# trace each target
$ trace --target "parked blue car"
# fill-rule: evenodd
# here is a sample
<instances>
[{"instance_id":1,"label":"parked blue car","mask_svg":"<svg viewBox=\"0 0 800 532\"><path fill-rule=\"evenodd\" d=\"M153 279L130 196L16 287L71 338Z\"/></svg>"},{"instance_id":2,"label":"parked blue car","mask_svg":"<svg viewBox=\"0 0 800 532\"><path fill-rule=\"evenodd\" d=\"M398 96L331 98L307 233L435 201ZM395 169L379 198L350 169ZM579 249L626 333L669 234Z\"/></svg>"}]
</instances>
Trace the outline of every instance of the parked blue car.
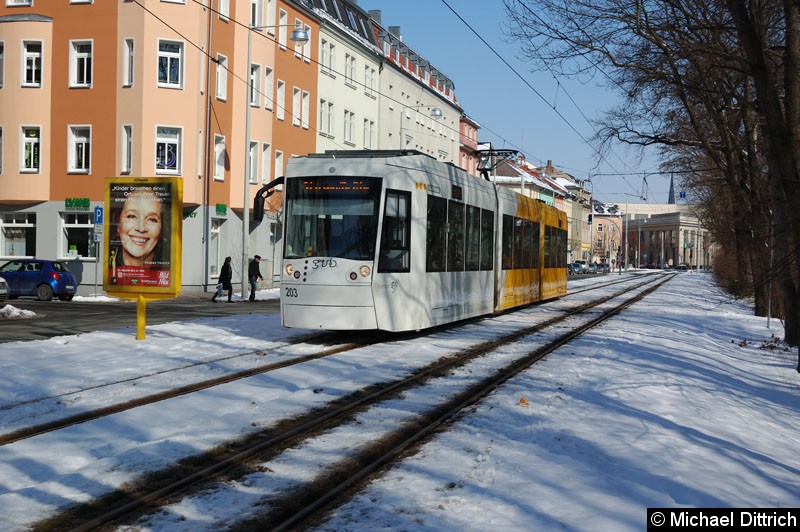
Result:
<instances>
[{"instance_id":1,"label":"parked blue car","mask_svg":"<svg viewBox=\"0 0 800 532\"><path fill-rule=\"evenodd\" d=\"M9 298L15 298L21 296L34 296L43 301L50 301L55 296L62 300L71 301L74 295L77 285L76 279L63 262L50 260L34 259L15 259L4 264L0 269L0 276L5 279L9 287Z\"/></svg>"}]
</instances>

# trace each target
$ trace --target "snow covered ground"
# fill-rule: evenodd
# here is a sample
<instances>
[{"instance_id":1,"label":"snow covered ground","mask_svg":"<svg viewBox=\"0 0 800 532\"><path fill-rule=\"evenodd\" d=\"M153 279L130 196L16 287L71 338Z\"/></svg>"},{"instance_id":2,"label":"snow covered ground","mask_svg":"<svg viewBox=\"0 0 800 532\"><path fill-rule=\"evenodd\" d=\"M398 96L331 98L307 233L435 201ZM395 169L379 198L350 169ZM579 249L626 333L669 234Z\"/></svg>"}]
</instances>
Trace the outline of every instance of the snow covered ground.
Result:
<instances>
[{"instance_id":1,"label":"snow covered ground","mask_svg":"<svg viewBox=\"0 0 800 532\"><path fill-rule=\"evenodd\" d=\"M797 350L786 350L772 339L783 335L780 321L753 317L749 305L726 298L708 275L683 273L626 312L557 351L524 375L499 388L489 399L337 512L322 530L634 530L645 530L647 507L800 507L800 465L796 457L800 434L800 375L794 370ZM391 378L432 361L446 351L479 341L521 323L552 316L563 302L555 302L434 336L368 348L285 369L162 404L146 407L0 447L0 530L18 530L68 504L90 499L145 471L152 470L253 429L304 411L370 383ZM298 332L281 329L277 315L245 315L147 327L147 341L136 341L130 329L0 345L0 431L4 432L180 384L311 352L312 346L286 348L285 341ZM168 514L141 524L143 530L216 530L239 511L236 500L258 483L251 478L251 485L214 493L213 505L198 501L178 505ZM280 475L302 477L309 471L286 468ZM25 319L7 305L0 314ZM570 289L596 280L570 280ZM277 296L271 291L259 293L260 299ZM337 436L337 446L347 447L349 442Z\"/></svg>"}]
</instances>

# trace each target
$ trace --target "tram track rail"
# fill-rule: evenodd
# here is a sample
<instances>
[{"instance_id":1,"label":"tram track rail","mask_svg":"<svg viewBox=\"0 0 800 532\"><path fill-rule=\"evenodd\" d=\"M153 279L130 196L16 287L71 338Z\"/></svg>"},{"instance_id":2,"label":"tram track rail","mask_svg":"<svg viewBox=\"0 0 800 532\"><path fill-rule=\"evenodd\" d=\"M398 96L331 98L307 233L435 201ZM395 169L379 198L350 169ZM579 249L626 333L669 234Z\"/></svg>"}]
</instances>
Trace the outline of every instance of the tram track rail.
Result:
<instances>
[{"instance_id":1,"label":"tram track rail","mask_svg":"<svg viewBox=\"0 0 800 532\"><path fill-rule=\"evenodd\" d=\"M288 360L259 365L243 370L236 371L213 378L194 382L185 385L98 408L88 410L53 420L13 430L0 434L0 446L11 444L19 441L155 403L164 401L284 368L379 343L387 337L387 333L378 332L371 335L366 341L341 344L311 354L294 357ZM55 400L68 396L117 385L139 381L151 377L228 360L250 356L262 356L271 351L295 344L312 342L323 343L342 336L338 333L324 332L300 336L295 341L270 348L266 350L258 350L210 359L165 370L73 390L63 394L51 395L0 406L0 412L7 411L49 400ZM570 295L624 282L632 279L625 279L573 291ZM419 334L414 332L398 333L391 336L393 341ZM576 306L565 314L583 311L584 306ZM463 324L456 323L445 327L455 327Z\"/></svg>"},{"instance_id":2,"label":"tram track rail","mask_svg":"<svg viewBox=\"0 0 800 532\"><path fill-rule=\"evenodd\" d=\"M64 529L66 523L74 530L91 530L129 515L138 515L146 507L207 482L233 469L248 469L244 464L276 455L300 438L310 438L338 423L345 423L363 409L398 395L435 377L443 375L497 348L586 312L629 291L652 285L640 294L590 320L587 324L565 334L526 357L527 362L515 364L516 369L497 375L480 387L483 391L470 391L470 397L483 397L517 373L586 330L617 314L668 280L671 276L656 283L649 278L635 285L594 301L579 305L552 318L453 354L403 379L374 386L277 427L249 437L248 441L229 446L228 450L216 450L204 459L196 460L196 467L182 465L178 474L174 471L160 475L162 480L146 480L134 489L117 491L88 505L81 505L36 527L40 530ZM332 500L363 478L420 439L405 430L376 445L359 460L359 472L353 478L332 487L330 479L319 479L314 482L315 489L300 488L287 500L275 502L274 506L283 510L258 523L258 527L292 526L301 517L305 519L321 510L318 503L296 505L304 494L311 494L307 500ZM431 420L414 429L414 434L428 434L465 406L476 401L461 393L455 403L462 405L457 409L453 406L436 408L427 418ZM341 471L334 471L333 479L348 475ZM176 475L180 477L174 483L163 480ZM319 486L325 486L324 493L320 493Z\"/></svg>"}]
</instances>

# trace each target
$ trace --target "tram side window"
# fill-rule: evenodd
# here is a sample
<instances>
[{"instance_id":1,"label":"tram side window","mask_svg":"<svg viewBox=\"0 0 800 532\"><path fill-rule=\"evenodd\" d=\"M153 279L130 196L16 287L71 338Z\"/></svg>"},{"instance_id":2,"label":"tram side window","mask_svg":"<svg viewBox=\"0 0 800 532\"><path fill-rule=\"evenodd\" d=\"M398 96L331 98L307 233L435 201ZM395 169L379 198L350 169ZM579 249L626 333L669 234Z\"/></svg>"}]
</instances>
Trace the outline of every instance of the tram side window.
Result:
<instances>
[{"instance_id":1,"label":"tram side window","mask_svg":"<svg viewBox=\"0 0 800 532\"><path fill-rule=\"evenodd\" d=\"M533 255L532 246L533 232L532 230L533 224L531 220L522 220L522 228L524 229L523 238L522 263L523 261L522 268L529 269L533 267Z\"/></svg>"},{"instance_id":2,"label":"tram side window","mask_svg":"<svg viewBox=\"0 0 800 532\"><path fill-rule=\"evenodd\" d=\"M544 251L545 254L544 259L544 268L553 268L552 238L551 240L552 232L552 227L548 226L545 226L545 230Z\"/></svg>"},{"instance_id":3,"label":"tram side window","mask_svg":"<svg viewBox=\"0 0 800 532\"><path fill-rule=\"evenodd\" d=\"M378 272L410 272L410 221L411 217L410 208L411 201L409 192L387 190L381 240L381 250L378 267Z\"/></svg>"},{"instance_id":4,"label":"tram side window","mask_svg":"<svg viewBox=\"0 0 800 532\"><path fill-rule=\"evenodd\" d=\"M524 229L523 220L518 218L514 218L513 229L513 252L512 269L521 269L524 263L523 258L523 245L525 232Z\"/></svg>"},{"instance_id":5,"label":"tram side window","mask_svg":"<svg viewBox=\"0 0 800 532\"><path fill-rule=\"evenodd\" d=\"M480 269L481 249L481 208L473 206L467 206L466 209L466 271L476 271Z\"/></svg>"},{"instance_id":6,"label":"tram side window","mask_svg":"<svg viewBox=\"0 0 800 532\"><path fill-rule=\"evenodd\" d=\"M537 222L531 222L531 236L532 248L531 252L532 258L532 267L538 269L541 263L540 250L540 243L541 233L540 224Z\"/></svg>"},{"instance_id":7,"label":"tram side window","mask_svg":"<svg viewBox=\"0 0 800 532\"><path fill-rule=\"evenodd\" d=\"M485 209L481 209L481 233L480 238L481 242L480 261L480 270L493 270L493 258L494 244L493 240L494 234L494 212Z\"/></svg>"},{"instance_id":8,"label":"tram side window","mask_svg":"<svg viewBox=\"0 0 800 532\"><path fill-rule=\"evenodd\" d=\"M438 272L445 271L446 241L447 201L439 197L428 195L427 200L427 225L426 248L426 272Z\"/></svg>"},{"instance_id":9,"label":"tram side window","mask_svg":"<svg viewBox=\"0 0 800 532\"><path fill-rule=\"evenodd\" d=\"M502 267L505 271L512 268L513 233L514 218L509 215L503 215L502 242Z\"/></svg>"},{"instance_id":10,"label":"tram side window","mask_svg":"<svg viewBox=\"0 0 800 532\"><path fill-rule=\"evenodd\" d=\"M562 268L566 268L567 256L567 231L563 229L557 229L558 240L557 261L557 267Z\"/></svg>"},{"instance_id":11,"label":"tram side window","mask_svg":"<svg viewBox=\"0 0 800 532\"><path fill-rule=\"evenodd\" d=\"M465 212L465 205L459 201L450 200L448 206L448 220L447 271L464 271L464 254L465 232L464 224Z\"/></svg>"}]
</instances>

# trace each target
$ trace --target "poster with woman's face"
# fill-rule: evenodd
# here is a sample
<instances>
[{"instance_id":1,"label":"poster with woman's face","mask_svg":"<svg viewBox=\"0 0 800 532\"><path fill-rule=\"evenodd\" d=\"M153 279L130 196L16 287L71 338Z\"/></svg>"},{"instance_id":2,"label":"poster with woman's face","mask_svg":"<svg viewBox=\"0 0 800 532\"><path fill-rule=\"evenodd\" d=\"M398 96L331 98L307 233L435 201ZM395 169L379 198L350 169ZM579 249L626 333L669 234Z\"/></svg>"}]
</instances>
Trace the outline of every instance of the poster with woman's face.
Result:
<instances>
[{"instance_id":1,"label":"poster with woman's face","mask_svg":"<svg viewBox=\"0 0 800 532\"><path fill-rule=\"evenodd\" d=\"M106 245L104 279L104 289L108 292L178 293L180 289L180 232L182 201L181 181L177 178L107 178L106 188L105 229Z\"/></svg>"}]
</instances>

